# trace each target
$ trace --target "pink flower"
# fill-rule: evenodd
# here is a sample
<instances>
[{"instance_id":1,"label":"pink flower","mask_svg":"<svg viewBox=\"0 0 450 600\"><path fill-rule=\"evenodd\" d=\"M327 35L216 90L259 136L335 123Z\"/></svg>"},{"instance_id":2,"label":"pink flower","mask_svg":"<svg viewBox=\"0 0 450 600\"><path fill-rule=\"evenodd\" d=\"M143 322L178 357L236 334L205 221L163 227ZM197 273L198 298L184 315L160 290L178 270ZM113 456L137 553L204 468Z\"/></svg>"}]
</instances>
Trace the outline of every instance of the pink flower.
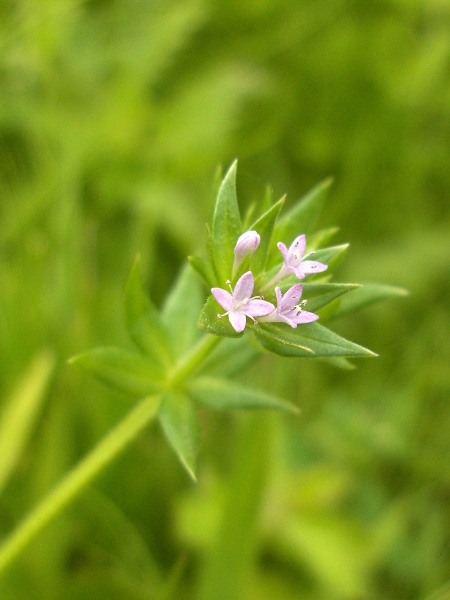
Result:
<instances>
[{"instance_id":1,"label":"pink flower","mask_svg":"<svg viewBox=\"0 0 450 600\"><path fill-rule=\"evenodd\" d=\"M303 234L296 238L288 250L284 243L280 242L277 245L283 256L284 264L276 276L268 283L264 286L263 290L266 290L274 285L286 277L294 274L300 279L304 279L306 275L323 272L327 270L328 266L317 261L303 260L306 247L306 236Z\"/></svg>"},{"instance_id":2,"label":"pink flower","mask_svg":"<svg viewBox=\"0 0 450 600\"><path fill-rule=\"evenodd\" d=\"M220 288L212 288L211 292L217 301L227 312L223 315L218 315L220 319L227 314L233 328L239 333L245 329L247 316L253 319L267 315L276 309L274 305L257 297L251 298L254 288L254 277L252 272L248 270L237 282L233 292L230 284L230 292Z\"/></svg>"},{"instance_id":3,"label":"pink flower","mask_svg":"<svg viewBox=\"0 0 450 600\"><path fill-rule=\"evenodd\" d=\"M306 304L306 300L300 302L302 295L302 284L297 284L292 287L282 296L280 288L276 286L275 291L277 299L277 308L271 313L261 319L261 322L284 322L295 328L300 324L304 324L313 322L319 319L319 315L303 310L303 308Z\"/></svg>"},{"instance_id":4,"label":"pink flower","mask_svg":"<svg viewBox=\"0 0 450 600\"><path fill-rule=\"evenodd\" d=\"M285 263L280 272L283 272L283 277L294 274L300 279L304 279L307 274L313 274L323 272L327 270L328 266L322 263L303 259L306 247L306 235L299 235L294 241L288 250L286 246L281 241L277 245L283 256Z\"/></svg>"}]
</instances>

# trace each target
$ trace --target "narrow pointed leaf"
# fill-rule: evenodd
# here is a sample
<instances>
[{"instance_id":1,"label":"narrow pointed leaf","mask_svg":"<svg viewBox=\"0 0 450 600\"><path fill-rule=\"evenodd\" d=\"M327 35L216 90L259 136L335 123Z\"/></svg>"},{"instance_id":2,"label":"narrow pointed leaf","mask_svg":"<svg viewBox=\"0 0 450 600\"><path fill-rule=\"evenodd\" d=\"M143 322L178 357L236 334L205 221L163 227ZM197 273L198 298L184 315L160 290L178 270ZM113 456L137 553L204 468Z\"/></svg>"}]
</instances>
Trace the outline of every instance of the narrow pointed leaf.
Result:
<instances>
[{"instance_id":1,"label":"narrow pointed leaf","mask_svg":"<svg viewBox=\"0 0 450 600\"><path fill-rule=\"evenodd\" d=\"M284 204L285 198L284 196L256 221L253 224L249 229L257 231L261 238L260 244L251 262L252 269L255 273L259 273L265 269L272 239L273 230L279 214Z\"/></svg>"},{"instance_id":2,"label":"narrow pointed leaf","mask_svg":"<svg viewBox=\"0 0 450 600\"><path fill-rule=\"evenodd\" d=\"M298 413L299 411L295 405L278 397L250 387L224 379L212 377L199 377L188 383L187 391L193 399L210 408L215 410L238 409L271 409L280 410L292 413Z\"/></svg>"},{"instance_id":3,"label":"narrow pointed leaf","mask_svg":"<svg viewBox=\"0 0 450 600\"><path fill-rule=\"evenodd\" d=\"M333 180L330 178L325 180L313 188L282 216L279 220L275 228L274 236L276 242L282 241L288 245L299 235L304 234L308 234L312 232L323 207L324 201Z\"/></svg>"},{"instance_id":4,"label":"narrow pointed leaf","mask_svg":"<svg viewBox=\"0 0 450 600\"><path fill-rule=\"evenodd\" d=\"M314 253L310 258L312 260L320 262L328 265L328 270L324 273L318 274L318 276L322 275L326 275L331 272L335 271L342 261L349 247L349 244L343 244L320 249L314 252Z\"/></svg>"},{"instance_id":5,"label":"narrow pointed leaf","mask_svg":"<svg viewBox=\"0 0 450 600\"><path fill-rule=\"evenodd\" d=\"M262 352L257 344L248 344L248 338L244 337L223 340L221 344L213 351L203 364L201 372L210 375L214 375L232 377L241 373L260 356Z\"/></svg>"},{"instance_id":6,"label":"narrow pointed leaf","mask_svg":"<svg viewBox=\"0 0 450 600\"><path fill-rule=\"evenodd\" d=\"M2 407L0 422L0 491L4 486L19 460L26 445L44 399L49 379L52 373L55 361L53 356L45 351L36 357L7 400Z\"/></svg>"},{"instance_id":7,"label":"narrow pointed leaf","mask_svg":"<svg viewBox=\"0 0 450 600\"><path fill-rule=\"evenodd\" d=\"M327 245L340 229L337 227L331 227L329 228L320 230L309 235L308 238L308 247L313 250L320 248Z\"/></svg>"},{"instance_id":8,"label":"narrow pointed leaf","mask_svg":"<svg viewBox=\"0 0 450 600\"><path fill-rule=\"evenodd\" d=\"M219 336L236 338L237 337L241 337L244 333L239 333L234 330L229 321L228 316L224 316L220 319L218 315L223 314L224 309L220 306L212 295L208 299L201 313L200 317L199 326L207 332Z\"/></svg>"},{"instance_id":9,"label":"narrow pointed leaf","mask_svg":"<svg viewBox=\"0 0 450 600\"><path fill-rule=\"evenodd\" d=\"M364 285L348 298L342 299L341 303L333 318L338 318L342 316L347 315L360 310L374 303L395 297L408 295L408 291L402 288L381 284L368 283Z\"/></svg>"},{"instance_id":10,"label":"narrow pointed leaf","mask_svg":"<svg viewBox=\"0 0 450 600\"><path fill-rule=\"evenodd\" d=\"M345 339L317 323L312 323L304 325L299 325L295 330L283 324L261 324L257 327L252 326L252 330L260 343L265 347L273 352L286 356L310 356L331 357L335 356L358 357L372 357L377 355L369 350Z\"/></svg>"},{"instance_id":11,"label":"narrow pointed leaf","mask_svg":"<svg viewBox=\"0 0 450 600\"><path fill-rule=\"evenodd\" d=\"M303 285L303 294L302 299L307 299L307 305L305 309L311 312L315 312L328 305L336 299L348 293L358 289L360 286L357 284L341 284L325 283L321 284L307 283ZM281 286L282 291L285 292L284 286Z\"/></svg>"},{"instance_id":12,"label":"narrow pointed leaf","mask_svg":"<svg viewBox=\"0 0 450 600\"><path fill-rule=\"evenodd\" d=\"M166 365L170 363L170 344L167 332L161 320L160 314L150 301L143 288L141 277L140 257L138 256L135 261L128 280L126 288L125 302L126 320L128 331L131 338L140 350L160 363Z\"/></svg>"},{"instance_id":13,"label":"narrow pointed leaf","mask_svg":"<svg viewBox=\"0 0 450 600\"><path fill-rule=\"evenodd\" d=\"M314 356L314 351L303 343L300 342L292 333L293 330L284 323L282 328L275 324L266 325L260 324L251 328L257 340L263 347L272 352L283 356L296 357L309 357Z\"/></svg>"},{"instance_id":14,"label":"narrow pointed leaf","mask_svg":"<svg viewBox=\"0 0 450 600\"><path fill-rule=\"evenodd\" d=\"M231 276L232 267L234 260L234 249L238 238L242 232L242 227L236 193L236 176L237 160L231 166L224 179L218 193L213 216L212 229L213 256L215 268L222 286Z\"/></svg>"},{"instance_id":15,"label":"narrow pointed leaf","mask_svg":"<svg viewBox=\"0 0 450 600\"><path fill-rule=\"evenodd\" d=\"M186 265L180 274L173 288L170 292L166 300L162 313L162 319L168 331L171 340L173 356L177 359L181 356L185 354L201 335L201 332L198 326L198 320L203 304L203 297L197 275L189 265Z\"/></svg>"},{"instance_id":16,"label":"narrow pointed leaf","mask_svg":"<svg viewBox=\"0 0 450 600\"><path fill-rule=\"evenodd\" d=\"M194 481L196 481L196 463L200 442L200 428L197 414L192 404L191 400L184 395L168 392L163 396L159 416L162 427L168 441L176 453L185 468Z\"/></svg>"},{"instance_id":17,"label":"narrow pointed leaf","mask_svg":"<svg viewBox=\"0 0 450 600\"><path fill-rule=\"evenodd\" d=\"M137 396L143 396L160 391L164 373L160 365L149 357L118 347L101 347L80 354L72 358L69 362L80 366L104 383L118 390Z\"/></svg>"},{"instance_id":18,"label":"narrow pointed leaf","mask_svg":"<svg viewBox=\"0 0 450 600\"><path fill-rule=\"evenodd\" d=\"M197 273L201 278L207 287L208 288L214 287L216 280L214 273L210 265L204 258L197 256L188 256L188 260L192 267Z\"/></svg>"}]
</instances>

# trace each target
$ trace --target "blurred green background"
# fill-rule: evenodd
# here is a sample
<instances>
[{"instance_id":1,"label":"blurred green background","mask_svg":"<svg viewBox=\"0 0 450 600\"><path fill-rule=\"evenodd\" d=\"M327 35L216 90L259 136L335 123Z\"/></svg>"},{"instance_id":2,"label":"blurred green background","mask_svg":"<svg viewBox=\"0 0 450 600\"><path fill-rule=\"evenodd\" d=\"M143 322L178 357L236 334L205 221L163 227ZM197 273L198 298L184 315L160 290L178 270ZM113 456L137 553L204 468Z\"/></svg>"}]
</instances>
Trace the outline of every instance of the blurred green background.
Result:
<instances>
[{"instance_id":1,"label":"blurred green background","mask_svg":"<svg viewBox=\"0 0 450 600\"><path fill-rule=\"evenodd\" d=\"M96 345L127 344L122 312L123 288L135 254L141 251L149 294L160 305L186 256L200 249L209 215L216 169L239 157L238 194L242 207L264 196L267 183L291 202L330 174L335 180L321 225L340 225L337 242L352 242L348 258L338 274L339 281L388 283L410 289L410 296L377 305L337 324L337 332L381 354L377 359L360 361L356 371L341 372L315 361L266 357L244 377L294 401L304 410L300 418L201 413L204 431L198 485L191 483L156 426L146 433L28 548L0 583L1 600L178 599L445 600L450 594L450 439L449 197L450 187L450 4L445 0L89 0L2 0L0 12L0 408L31 398L37 410L25 429L24 449L7 481L0 469L0 537L6 536L38 499L126 413L134 400L108 389L66 363L69 356ZM14 422L0 432L15 439Z\"/></svg>"}]
</instances>

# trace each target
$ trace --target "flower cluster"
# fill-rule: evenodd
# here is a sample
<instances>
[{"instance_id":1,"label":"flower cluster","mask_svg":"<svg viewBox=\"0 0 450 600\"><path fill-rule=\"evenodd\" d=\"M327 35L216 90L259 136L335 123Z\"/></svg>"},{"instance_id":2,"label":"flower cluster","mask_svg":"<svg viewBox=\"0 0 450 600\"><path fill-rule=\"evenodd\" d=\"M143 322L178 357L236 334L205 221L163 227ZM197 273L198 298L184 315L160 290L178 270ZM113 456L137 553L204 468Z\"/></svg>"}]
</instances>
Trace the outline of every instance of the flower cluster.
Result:
<instances>
[{"instance_id":1,"label":"flower cluster","mask_svg":"<svg viewBox=\"0 0 450 600\"><path fill-rule=\"evenodd\" d=\"M239 333L245 330L247 317L257 324L257 318L262 322L283 322L295 328L300 324L310 323L317 320L320 316L304 310L306 300L301 301L303 290L302 284L297 284L291 287L283 296L279 287L275 287L275 293L277 301L277 307L260 296L253 296L255 281L252 271L248 271L240 277L233 290L228 280L230 291L219 288L212 288L211 292L216 300L226 311L224 315L218 315L219 319L227 315L233 328ZM303 280L309 274L324 272L329 267L322 263L305 259L306 241L306 235L299 235L288 249L281 241L277 245L282 254L284 262L279 272L269 283L265 285L264 290L268 289L292 274ZM253 257L260 243L260 237L256 231L248 231L241 235L238 240L234 251L235 257L233 268L233 276L237 272L244 259L250 252Z\"/></svg>"}]
</instances>

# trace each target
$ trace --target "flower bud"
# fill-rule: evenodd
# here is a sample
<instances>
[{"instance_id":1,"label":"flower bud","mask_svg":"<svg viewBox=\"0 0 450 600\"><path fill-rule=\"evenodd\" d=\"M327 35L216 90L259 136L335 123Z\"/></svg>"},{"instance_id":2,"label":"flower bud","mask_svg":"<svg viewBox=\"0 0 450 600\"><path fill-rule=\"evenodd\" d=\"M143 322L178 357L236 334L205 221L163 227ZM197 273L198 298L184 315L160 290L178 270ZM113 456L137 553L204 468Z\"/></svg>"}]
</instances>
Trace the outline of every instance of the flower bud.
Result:
<instances>
[{"instance_id":1,"label":"flower bud","mask_svg":"<svg viewBox=\"0 0 450 600\"><path fill-rule=\"evenodd\" d=\"M253 256L260 243L260 238L259 234L255 231L247 231L238 238L234 252L238 260L242 261L246 255L250 252Z\"/></svg>"},{"instance_id":2,"label":"flower bud","mask_svg":"<svg viewBox=\"0 0 450 600\"><path fill-rule=\"evenodd\" d=\"M233 268L233 276L234 276L242 263L247 254L251 252L252 257L253 256L260 243L260 238L259 234L255 231L247 231L241 235L238 239L234 250L235 258Z\"/></svg>"}]
</instances>

